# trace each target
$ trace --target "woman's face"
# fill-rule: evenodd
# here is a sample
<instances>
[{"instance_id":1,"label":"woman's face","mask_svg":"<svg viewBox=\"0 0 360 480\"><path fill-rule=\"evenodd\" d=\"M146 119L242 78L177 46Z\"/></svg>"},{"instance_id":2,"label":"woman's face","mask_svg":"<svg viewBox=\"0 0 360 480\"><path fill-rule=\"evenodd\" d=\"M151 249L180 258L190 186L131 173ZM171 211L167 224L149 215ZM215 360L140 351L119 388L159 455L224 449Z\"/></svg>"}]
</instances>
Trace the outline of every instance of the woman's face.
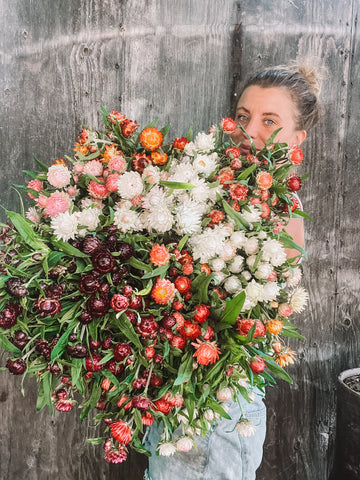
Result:
<instances>
[{"instance_id":1,"label":"woman's face","mask_svg":"<svg viewBox=\"0 0 360 480\"><path fill-rule=\"evenodd\" d=\"M274 87L264 88L254 85L246 88L238 101L235 120L238 124L243 126L252 139L258 152L264 147L266 141L275 130L281 127L282 128L275 138L275 142L283 142L292 145L300 145L306 136L305 130L298 130L296 127L296 107L285 87ZM249 154L250 141L248 137L239 129L232 135L233 141L237 143L241 142L240 150L243 155Z\"/></svg>"}]
</instances>

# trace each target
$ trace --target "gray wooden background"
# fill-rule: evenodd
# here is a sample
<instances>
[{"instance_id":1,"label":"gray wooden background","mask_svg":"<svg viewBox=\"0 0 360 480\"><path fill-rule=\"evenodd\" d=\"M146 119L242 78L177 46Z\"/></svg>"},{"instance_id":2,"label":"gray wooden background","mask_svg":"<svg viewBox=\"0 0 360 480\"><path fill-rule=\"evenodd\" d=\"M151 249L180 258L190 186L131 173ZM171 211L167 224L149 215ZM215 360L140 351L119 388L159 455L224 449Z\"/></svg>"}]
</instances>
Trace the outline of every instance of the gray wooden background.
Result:
<instances>
[{"instance_id":1,"label":"gray wooden background","mask_svg":"<svg viewBox=\"0 0 360 480\"><path fill-rule=\"evenodd\" d=\"M308 340L291 344L298 352L298 363L288 371L294 377L294 386L281 383L267 392L268 428L263 463L257 478L261 480L327 480L333 466L335 438L336 378L341 370L359 366L359 267L360 255L358 235L360 152L359 127L360 120L358 0L0 0L1 174L0 204L8 208L19 209L17 195L8 185L26 182L21 170L33 168L32 154L49 163L65 154L71 154L74 140L83 123L100 126L99 109L101 105L121 111L142 124L158 115L162 125L171 120L174 134L185 134L190 121L201 130L230 113L241 81L254 71L307 56L317 57L317 61L327 67L323 83L324 120L305 141L306 171L312 170L302 194L305 209L314 219L305 226L309 260L304 264L305 286L310 290L311 308L296 321ZM102 449L84 443L85 435L97 436L91 421L80 424L76 412L51 416L47 412L35 413L36 386L25 380L25 398L20 395L20 379L0 370L0 480L141 479L146 460L133 454L125 465L108 465L100 458Z\"/></svg>"}]
</instances>

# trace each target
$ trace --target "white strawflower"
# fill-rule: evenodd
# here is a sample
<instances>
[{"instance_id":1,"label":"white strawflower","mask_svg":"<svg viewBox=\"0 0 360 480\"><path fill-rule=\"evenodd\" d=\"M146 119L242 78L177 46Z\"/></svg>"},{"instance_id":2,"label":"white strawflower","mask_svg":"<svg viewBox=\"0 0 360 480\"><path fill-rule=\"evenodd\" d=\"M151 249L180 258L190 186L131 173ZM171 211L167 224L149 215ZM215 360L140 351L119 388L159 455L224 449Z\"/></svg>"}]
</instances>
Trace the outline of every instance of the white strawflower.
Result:
<instances>
[{"instance_id":1,"label":"white strawflower","mask_svg":"<svg viewBox=\"0 0 360 480\"><path fill-rule=\"evenodd\" d=\"M274 239L269 239L264 242L262 248L262 259L266 261L270 261L271 264L276 267L282 265L286 260L286 254L283 245L278 241Z\"/></svg>"},{"instance_id":2,"label":"white strawflower","mask_svg":"<svg viewBox=\"0 0 360 480\"><path fill-rule=\"evenodd\" d=\"M212 134L208 134L201 132L197 134L197 135L194 142L195 146L195 149L199 152L205 153L209 152L214 149L215 145L215 136L211 133Z\"/></svg>"},{"instance_id":3,"label":"white strawflower","mask_svg":"<svg viewBox=\"0 0 360 480\"><path fill-rule=\"evenodd\" d=\"M214 203L216 200L216 191L214 196L213 194L215 189L209 187L203 178L192 178L190 183L196 187L189 191L191 198L197 202L203 202L201 203L209 202Z\"/></svg>"},{"instance_id":4,"label":"white strawflower","mask_svg":"<svg viewBox=\"0 0 360 480\"><path fill-rule=\"evenodd\" d=\"M193 201L189 200L184 203L175 209L176 220L175 220L178 232L182 234L192 234L200 231L201 227L201 223L203 211L201 205Z\"/></svg>"},{"instance_id":5,"label":"white strawflower","mask_svg":"<svg viewBox=\"0 0 360 480\"><path fill-rule=\"evenodd\" d=\"M62 240L67 241L70 239L74 239L77 233L78 221L75 214L71 214L68 212L64 212L66 213L61 213L57 215L52 218L50 226L54 230L54 234L58 240Z\"/></svg>"},{"instance_id":6,"label":"white strawflower","mask_svg":"<svg viewBox=\"0 0 360 480\"><path fill-rule=\"evenodd\" d=\"M225 281L223 285L225 289L229 294L233 294L237 292L242 286L241 281L235 276L229 276Z\"/></svg>"},{"instance_id":7,"label":"white strawflower","mask_svg":"<svg viewBox=\"0 0 360 480\"><path fill-rule=\"evenodd\" d=\"M241 210L241 214L246 221L250 223L255 223L260 221L262 212L253 205L251 205L247 207L250 211L249 211L244 208Z\"/></svg>"},{"instance_id":8,"label":"white strawflower","mask_svg":"<svg viewBox=\"0 0 360 480\"><path fill-rule=\"evenodd\" d=\"M264 240L268 237L267 236L266 232L262 230L263 231L260 231L257 235L257 236L260 240Z\"/></svg>"},{"instance_id":9,"label":"white strawflower","mask_svg":"<svg viewBox=\"0 0 360 480\"><path fill-rule=\"evenodd\" d=\"M165 205L168 201L166 195L164 191L160 186L156 185L142 198L142 206L143 208L151 210Z\"/></svg>"},{"instance_id":10,"label":"white strawflower","mask_svg":"<svg viewBox=\"0 0 360 480\"><path fill-rule=\"evenodd\" d=\"M65 165L61 164L55 164L50 166L47 173L47 179L50 184L56 188L63 188L70 184L71 177L71 173Z\"/></svg>"},{"instance_id":11,"label":"white strawflower","mask_svg":"<svg viewBox=\"0 0 360 480\"><path fill-rule=\"evenodd\" d=\"M190 437L184 436L182 437L181 437L177 440L176 445L177 451L182 452L186 452L190 451L193 447L193 442Z\"/></svg>"},{"instance_id":12,"label":"white strawflower","mask_svg":"<svg viewBox=\"0 0 360 480\"><path fill-rule=\"evenodd\" d=\"M240 248L244 247L245 243L247 239L244 232L242 231L236 231L231 235L230 240L237 246L235 247Z\"/></svg>"},{"instance_id":13,"label":"white strawflower","mask_svg":"<svg viewBox=\"0 0 360 480\"><path fill-rule=\"evenodd\" d=\"M226 241L223 246L222 251L221 257L223 260L228 261L232 259L236 254L236 248L235 244L230 241Z\"/></svg>"},{"instance_id":14,"label":"white strawflower","mask_svg":"<svg viewBox=\"0 0 360 480\"><path fill-rule=\"evenodd\" d=\"M195 146L194 142L188 142L185 146L183 152L187 155L193 156L196 149L195 150Z\"/></svg>"},{"instance_id":15,"label":"white strawflower","mask_svg":"<svg viewBox=\"0 0 360 480\"><path fill-rule=\"evenodd\" d=\"M215 414L213 410L209 408L204 412L204 414L203 415L205 419L206 420L210 422L214 421L215 417Z\"/></svg>"},{"instance_id":16,"label":"white strawflower","mask_svg":"<svg viewBox=\"0 0 360 480\"><path fill-rule=\"evenodd\" d=\"M258 279L262 279L266 280L272 272L273 270L273 266L269 263L260 263L258 266L254 276Z\"/></svg>"},{"instance_id":17,"label":"white strawflower","mask_svg":"<svg viewBox=\"0 0 360 480\"><path fill-rule=\"evenodd\" d=\"M255 255L250 255L246 260L246 264L251 268L253 267L256 261L257 256Z\"/></svg>"},{"instance_id":18,"label":"white strawflower","mask_svg":"<svg viewBox=\"0 0 360 480\"><path fill-rule=\"evenodd\" d=\"M240 273L243 267L244 259L242 256L238 255L236 255L232 260L232 261L228 266L229 271L232 273Z\"/></svg>"},{"instance_id":19,"label":"white strawflower","mask_svg":"<svg viewBox=\"0 0 360 480\"><path fill-rule=\"evenodd\" d=\"M241 312L246 312L252 308L256 306L256 303L247 298L246 297L243 306L241 310Z\"/></svg>"},{"instance_id":20,"label":"white strawflower","mask_svg":"<svg viewBox=\"0 0 360 480\"><path fill-rule=\"evenodd\" d=\"M258 283L253 279L251 282L249 282L245 289L246 297L249 300L254 303L258 303L257 302L262 300L263 294L263 287L262 285Z\"/></svg>"},{"instance_id":21,"label":"white strawflower","mask_svg":"<svg viewBox=\"0 0 360 480\"><path fill-rule=\"evenodd\" d=\"M251 237L247 239L244 246L244 249L247 255L252 255L256 254L259 250L259 243L257 238L255 237Z\"/></svg>"},{"instance_id":22,"label":"white strawflower","mask_svg":"<svg viewBox=\"0 0 360 480\"><path fill-rule=\"evenodd\" d=\"M227 387L224 387L217 391L216 396L219 401L230 401L232 400L233 392L231 388Z\"/></svg>"},{"instance_id":23,"label":"white strawflower","mask_svg":"<svg viewBox=\"0 0 360 480\"><path fill-rule=\"evenodd\" d=\"M128 209L117 209L114 214L114 223L120 231L124 233L132 229L137 231L142 229L142 225L140 221L139 216L135 211Z\"/></svg>"},{"instance_id":24,"label":"white strawflower","mask_svg":"<svg viewBox=\"0 0 360 480\"><path fill-rule=\"evenodd\" d=\"M213 271L218 272L222 270L226 267L226 264L224 260L220 258L216 258L212 260L211 261L211 267Z\"/></svg>"},{"instance_id":25,"label":"white strawflower","mask_svg":"<svg viewBox=\"0 0 360 480\"><path fill-rule=\"evenodd\" d=\"M159 455L168 457L173 455L176 453L177 449L174 443L168 442L164 443L161 443L158 447Z\"/></svg>"},{"instance_id":26,"label":"white strawflower","mask_svg":"<svg viewBox=\"0 0 360 480\"><path fill-rule=\"evenodd\" d=\"M153 165L150 165L146 167L145 168L142 174L142 180L149 184L157 184L160 180L161 171L160 170L157 166Z\"/></svg>"},{"instance_id":27,"label":"white strawflower","mask_svg":"<svg viewBox=\"0 0 360 480\"><path fill-rule=\"evenodd\" d=\"M77 213L78 222L79 228L79 235L85 235L87 231L91 232L95 231L99 223L99 216L102 211L97 208L89 208Z\"/></svg>"},{"instance_id":28,"label":"white strawflower","mask_svg":"<svg viewBox=\"0 0 360 480\"><path fill-rule=\"evenodd\" d=\"M250 281L252 277L251 273L249 271L245 270L242 273L242 274L245 279L245 280Z\"/></svg>"},{"instance_id":29,"label":"white strawflower","mask_svg":"<svg viewBox=\"0 0 360 480\"><path fill-rule=\"evenodd\" d=\"M118 192L121 197L127 199L131 199L141 194L143 190L143 182L141 177L138 172L130 171L132 172L126 172L119 177L118 184Z\"/></svg>"},{"instance_id":30,"label":"white strawflower","mask_svg":"<svg viewBox=\"0 0 360 480\"><path fill-rule=\"evenodd\" d=\"M249 387L248 382L249 382L249 378L245 374L240 377L238 381L238 385L247 389Z\"/></svg>"},{"instance_id":31,"label":"white strawflower","mask_svg":"<svg viewBox=\"0 0 360 480\"><path fill-rule=\"evenodd\" d=\"M223 282L227 276L225 273L221 272L214 272L214 279L217 285Z\"/></svg>"},{"instance_id":32,"label":"white strawflower","mask_svg":"<svg viewBox=\"0 0 360 480\"><path fill-rule=\"evenodd\" d=\"M103 203L101 199L97 199L88 197L81 199L81 203L80 203L82 208L87 208L87 207L103 209Z\"/></svg>"},{"instance_id":33,"label":"white strawflower","mask_svg":"<svg viewBox=\"0 0 360 480\"><path fill-rule=\"evenodd\" d=\"M173 217L171 213L165 205L164 207L159 207L158 209L150 211L147 215L147 228L151 231L153 230L159 233L164 233L172 228L173 221Z\"/></svg>"},{"instance_id":34,"label":"white strawflower","mask_svg":"<svg viewBox=\"0 0 360 480\"><path fill-rule=\"evenodd\" d=\"M255 425L249 420L245 418L242 418L236 425L236 429L237 433L243 437L251 437L255 432Z\"/></svg>"},{"instance_id":35,"label":"white strawflower","mask_svg":"<svg viewBox=\"0 0 360 480\"><path fill-rule=\"evenodd\" d=\"M283 274L284 277L287 277L286 284L290 287L294 287L298 285L301 280L302 276L301 268L297 267Z\"/></svg>"},{"instance_id":36,"label":"white strawflower","mask_svg":"<svg viewBox=\"0 0 360 480\"><path fill-rule=\"evenodd\" d=\"M180 163L182 164L177 164L171 169L170 174L169 181L183 182L187 183L191 183L191 179L197 178L197 173L193 166L189 163ZM179 190L176 191L179 192Z\"/></svg>"},{"instance_id":37,"label":"white strawflower","mask_svg":"<svg viewBox=\"0 0 360 480\"><path fill-rule=\"evenodd\" d=\"M263 301L267 302L275 300L278 295L279 295L280 291L280 286L276 283L278 282L267 282L267 283L263 285L263 289L262 293L263 297Z\"/></svg>"},{"instance_id":38,"label":"white strawflower","mask_svg":"<svg viewBox=\"0 0 360 480\"><path fill-rule=\"evenodd\" d=\"M289 302L290 306L295 313L300 313L304 310L306 305L307 305L309 296L307 291L302 287L298 287L291 293L290 294L290 300Z\"/></svg>"},{"instance_id":39,"label":"white strawflower","mask_svg":"<svg viewBox=\"0 0 360 480\"><path fill-rule=\"evenodd\" d=\"M217 168L218 163L217 161L218 157L217 153L214 153L210 155L199 155L198 154L196 158L194 158L193 165L195 169L199 174L204 174L206 178L207 177Z\"/></svg>"},{"instance_id":40,"label":"white strawflower","mask_svg":"<svg viewBox=\"0 0 360 480\"><path fill-rule=\"evenodd\" d=\"M222 251L224 244L226 238L230 235L226 227L222 226L217 226L213 229L207 228L203 233L194 235L189 239L189 243L192 248L193 252L193 256L194 260L200 259L200 263L206 263L212 258L221 256Z\"/></svg>"},{"instance_id":41,"label":"white strawflower","mask_svg":"<svg viewBox=\"0 0 360 480\"><path fill-rule=\"evenodd\" d=\"M177 415L177 417L178 421L184 424L188 423L189 421L189 413L187 409L185 408L183 408ZM194 409L193 418L194 419L196 418L198 413L197 409Z\"/></svg>"},{"instance_id":42,"label":"white strawflower","mask_svg":"<svg viewBox=\"0 0 360 480\"><path fill-rule=\"evenodd\" d=\"M27 210L26 214L26 218L27 218L30 220L35 223L39 223L41 217L39 213L36 209L35 207L31 207Z\"/></svg>"}]
</instances>

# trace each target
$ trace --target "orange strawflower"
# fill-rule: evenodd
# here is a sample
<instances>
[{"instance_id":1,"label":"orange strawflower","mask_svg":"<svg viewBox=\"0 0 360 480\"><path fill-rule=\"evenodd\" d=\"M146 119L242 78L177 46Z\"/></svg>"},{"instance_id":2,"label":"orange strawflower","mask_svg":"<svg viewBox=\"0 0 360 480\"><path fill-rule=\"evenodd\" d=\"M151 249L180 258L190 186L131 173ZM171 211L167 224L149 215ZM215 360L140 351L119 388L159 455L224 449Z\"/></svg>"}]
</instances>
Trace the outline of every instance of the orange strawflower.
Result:
<instances>
[{"instance_id":1,"label":"orange strawflower","mask_svg":"<svg viewBox=\"0 0 360 480\"><path fill-rule=\"evenodd\" d=\"M147 150L153 151L160 147L163 141L163 136L161 132L156 128L148 127L141 132L140 138L140 142L143 147Z\"/></svg>"},{"instance_id":2,"label":"orange strawflower","mask_svg":"<svg viewBox=\"0 0 360 480\"><path fill-rule=\"evenodd\" d=\"M79 134L78 137L80 144L84 144L88 141L89 137L89 132L88 130L83 128Z\"/></svg>"},{"instance_id":3,"label":"orange strawflower","mask_svg":"<svg viewBox=\"0 0 360 480\"><path fill-rule=\"evenodd\" d=\"M109 390L111 383L110 379L106 378L105 377L102 381L101 386L102 390L107 391Z\"/></svg>"},{"instance_id":4,"label":"orange strawflower","mask_svg":"<svg viewBox=\"0 0 360 480\"><path fill-rule=\"evenodd\" d=\"M159 267L165 265L169 262L170 258L170 255L169 250L163 245L155 244L152 248L150 252L150 262Z\"/></svg>"},{"instance_id":5,"label":"orange strawflower","mask_svg":"<svg viewBox=\"0 0 360 480\"><path fill-rule=\"evenodd\" d=\"M165 279L162 280L158 279L152 290L151 295L155 302L162 305L166 305L174 299L175 295L175 287L173 283L169 280Z\"/></svg>"},{"instance_id":6,"label":"orange strawflower","mask_svg":"<svg viewBox=\"0 0 360 480\"><path fill-rule=\"evenodd\" d=\"M66 166L67 165L67 161L62 158L59 160L60 159L55 159L55 162L51 165L62 165Z\"/></svg>"},{"instance_id":7,"label":"orange strawflower","mask_svg":"<svg viewBox=\"0 0 360 480\"><path fill-rule=\"evenodd\" d=\"M167 162L167 158L168 158L167 154L162 152L158 150L151 152L151 159L154 165L165 165Z\"/></svg>"},{"instance_id":8,"label":"orange strawflower","mask_svg":"<svg viewBox=\"0 0 360 480\"><path fill-rule=\"evenodd\" d=\"M268 189L272 186L273 180L273 178L271 174L265 171L261 171L257 174L256 181L260 189Z\"/></svg>"},{"instance_id":9,"label":"orange strawflower","mask_svg":"<svg viewBox=\"0 0 360 480\"><path fill-rule=\"evenodd\" d=\"M87 145L83 145L78 142L75 142L73 151L79 152L83 155L87 155L87 154L89 151L89 149Z\"/></svg>"},{"instance_id":10,"label":"orange strawflower","mask_svg":"<svg viewBox=\"0 0 360 480\"><path fill-rule=\"evenodd\" d=\"M112 157L113 157L119 154L118 150L118 146L117 148L114 143L111 145L105 145L105 151L101 156L103 157L102 162L104 163L108 163Z\"/></svg>"},{"instance_id":11,"label":"orange strawflower","mask_svg":"<svg viewBox=\"0 0 360 480\"><path fill-rule=\"evenodd\" d=\"M204 271L206 274L207 277L211 272L211 270L209 266L210 265L205 264L201 264L200 267L201 267L201 271Z\"/></svg>"},{"instance_id":12,"label":"orange strawflower","mask_svg":"<svg viewBox=\"0 0 360 480\"><path fill-rule=\"evenodd\" d=\"M197 343L195 342L190 343L198 350L194 353L193 357L196 357L197 362L202 365L206 365L214 363L219 359L219 355L221 352L216 343L216 341L210 342L202 341L197 338Z\"/></svg>"},{"instance_id":13,"label":"orange strawflower","mask_svg":"<svg viewBox=\"0 0 360 480\"><path fill-rule=\"evenodd\" d=\"M281 319L273 319L275 320L270 320L266 325L266 331L270 333L271 334L276 335L280 334L284 326L284 324Z\"/></svg>"},{"instance_id":14,"label":"orange strawflower","mask_svg":"<svg viewBox=\"0 0 360 480\"><path fill-rule=\"evenodd\" d=\"M294 364L294 363L296 352L291 350L290 347L285 347L280 353L276 353L274 356L274 360L282 367L284 367L290 364Z\"/></svg>"}]
</instances>

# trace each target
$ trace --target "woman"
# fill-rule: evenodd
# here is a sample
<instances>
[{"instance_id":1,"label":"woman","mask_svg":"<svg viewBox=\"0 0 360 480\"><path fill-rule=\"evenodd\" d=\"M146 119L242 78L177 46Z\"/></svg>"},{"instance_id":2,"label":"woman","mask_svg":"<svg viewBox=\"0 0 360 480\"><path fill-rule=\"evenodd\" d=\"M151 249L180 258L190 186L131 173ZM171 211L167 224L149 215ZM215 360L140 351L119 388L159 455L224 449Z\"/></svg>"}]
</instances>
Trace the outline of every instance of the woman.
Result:
<instances>
[{"instance_id":1,"label":"woman","mask_svg":"<svg viewBox=\"0 0 360 480\"><path fill-rule=\"evenodd\" d=\"M205 438L196 437L197 449L186 453L178 453L172 457L156 456L156 446L160 439L160 432L156 426L151 427L145 438L145 444L152 454L149 460L149 471L145 471L145 479L158 480L175 480L179 479L194 480L200 479L213 480L254 480L262 457L262 448L265 437L266 425L266 414L261 392L257 390L254 394L254 401L248 404L244 399L240 400L245 417L252 421L256 428L254 436L244 438L237 433L235 426L241 414L238 404L234 402L228 402L228 412L232 420L223 419ZM320 110L317 97L318 91L318 83L313 70L301 68L276 68L266 70L254 76L247 81L237 104L235 120L246 130L258 152L264 147L266 141L276 129L281 128L274 141L298 146L305 140L308 130L316 124L320 116ZM302 219L292 219L286 229L300 246L304 244ZM241 142L240 149L243 156L248 155L251 142L240 128L232 137L237 144ZM287 252L289 258L299 254L295 249Z\"/></svg>"}]
</instances>

